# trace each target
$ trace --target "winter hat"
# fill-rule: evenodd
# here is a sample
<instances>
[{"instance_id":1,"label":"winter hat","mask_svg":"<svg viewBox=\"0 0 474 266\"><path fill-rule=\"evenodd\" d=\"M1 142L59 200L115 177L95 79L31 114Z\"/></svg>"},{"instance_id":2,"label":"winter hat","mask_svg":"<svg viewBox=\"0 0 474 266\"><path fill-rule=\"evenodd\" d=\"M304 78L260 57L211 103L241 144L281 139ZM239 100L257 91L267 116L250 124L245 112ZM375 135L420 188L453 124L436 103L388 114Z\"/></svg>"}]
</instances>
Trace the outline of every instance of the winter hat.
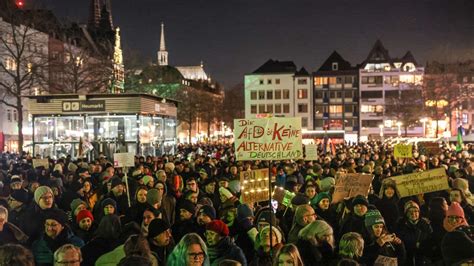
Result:
<instances>
[{"instance_id":1,"label":"winter hat","mask_svg":"<svg viewBox=\"0 0 474 266\"><path fill-rule=\"evenodd\" d=\"M16 175L12 175L14 176L11 176L10 183L11 184L17 183L21 183L23 182L20 176Z\"/></svg>"},{"instance_id":2,"label":"winter hat","mask_svg":"<svg viewBox=\"0 0 474 266\"><path fill-rule=\"evenodd\" d=\"M474 196L470 191L469 187L469 183L467 179L461 178L457 178L453 180L453 188L459 189L460 190L464 192L466 199L467 203L472 206L474 206Z\"/></svg>"},{"instance_id":3,"label":"winter hat","mask_svg":"<svg viewBox=\"0 0 474 266\"><path fill-rule=\"evenodd\" d=\"M156 189L149 189L147 193L147 203L151 205L160 204L161 204L162 198L162 193L161 193Z\"/></svg>"},{"instance_id":4,"label":"winter hat","mask_svg":"<svg viewBox=\"0 0 474 266\"><path fill-rule=\"evenodd\" d=\"M331 188L335 186L335 179L332 177L327 177L321 180L320 181L320 187L321 191L326 192L330 190Z\"/></svg>"},{"instance_id":5,"label":"winter hat","mask_svg":"<svg viewBox=\"0 0 474 266\"><path fill-rule=\"evenodd\" d=\"M240 204L237 208L237 221L240 221L244 219L249 217L253 217L254 216L253 212L250 207L246 204Z\"/></svg>"},{"instance_id":6,"label":"winter hat","mask_svg":"<svg viewBox=\"0 0 474 266\"><path fill-rule=\"evenodd\" d=\"M353 209L355 205L359 204L366 205L364 206L368 207L368 202L366 198L367 197L365 197L361 195L357 195L352 201L352 207Z\"/></svg>"},{"instance_id":7,"label":"winter hat","mask_svg":"<svg viewBox=\"0 0 474 266\"><path fill-rule=\"evenodd\" d=\"M193 214L194 216L195 212L195 206L191 201L187 200L183 200L180 205L179 209L183 209Z\"/></svg>"},{"instance_id":8,"label":"winter hat","mask_svg":"<svg viewBox=\"0 0 474 266\"><path fill-rule=\"evenodd\" d=\"M219 189L219 193L220 195L226 197L224 198L229 199L235 196L227 189L223 187L220 187Z\"/></svg>"},{"instance_id":9,"label":"winter hat","mask_svg":"<svg viewBox=\"0 0 474 266\"><path fill-rule=\"evenodd\" d=\"M148 227L148 237L153 238L164 232L169 229L170 229L170 224L164 219L156 218L158 219L153 219L150 223Z\"/></svg>"},{"instance_id":10,"label":"winter hat","mask_svg":"<svg viewBox=\"0 0 474 266\"><path fill-rule=\"evenodd\" d=\"M214 231L215 232L222 236L228 236L229 234L229 229L227 225L221 220L214 220L212 221L206 225L206 230Z\"/></svg>"},{"instance_id":11,"label":"winter hat","mask_svg":"<svg viewBox=\"0 0 474 266\"><path fill-rule=\"evenodd\" d=\"M73 173L77 171L78 167L77 165L72 162L71 161L68 165L68 171Z\"/></svg>"},{"instance_id":12,"label":"winter hat","mask_svg":"<svg viewBox=\"0 0 474 266\"><path fill-rule=\"evenodd\" d=\"M408 201L404 204L404 213L406 214L408 210L412 208L416 208L419 212L420 208L419 205L414 201L410 200Z\"/></svg>"},{"instance_id":13,"label":"winter hat","mask_svg":"<svg viewBox=\"0 0 474 266\"><path fill-rule=\"evenodd\" d=\"M465 219L465 216L463 208L462 208L458 202L452 202L448 209L446 213L446 217L453 216L461 217Z\"/></svg>"},{"instance_id":14,"label":"winter hat","mask_svg":"<svg viewBox=\"0 0 474 266\"><path fill-rule=\"evenodd\" d=\"M385 223L384 219L380 212L376 209L372 209L368 211L365 216L365 225L367 228L371 228L373 225L381 223L385 224Z\"/></svg>"},{"instance_id":15,"label":"winter hat","mask_svg":"<svg viewBox=\"0 0 474 266\"><path fill-rule=\"evenodd\" d=\"M117 205L116 201L110 198L108 198L104 199L101 203L101 205L102 209L106 207L107 205L111 205L116 209L117 209Z\"/></svg>"},{"instance_id":16,"label":"winter hat","mask_svg":"<svg viewBox=\"0 0 474 266\"><path fill-rule=\"evenodd\" d=\"M307 204L309 203L309 199L305 194L301 193L297 193L293 198L291 201L291 203L293 206L297 206Z\"/></svg>"},{"instance_id":17,"label":"winter hat","mask_svg":"<svg viewBox=\"0 0 474 266\"><path fill-rule=\"evenodd\" d=\"M113 177L110 182L111 182L111 189L113 189L115 187L119 185L123 185L123 182L121 178L116 176L117 177Z\"/></svg>"},{"instance_id":18,"label":"winter hat","mask_svg":"<svg viewBox=\"0 0 474 266\"><path fill-rule=\"evenodd\" d=\"M214 208L214 207L207 205L202 205L198 212L199 214L203 214L211 218L211 220L217 219L216 218L216 212Z\"/></svg>"},{"instance_id":19,"label":"winter hat","mask_svg":"<svg viewBox=\"0 0 474 266\"><path fill-rule=\"evenodd\" d=\"M321 200L326 198L330 200L328 201L331 201L331 197L328 192L320 192L322 193L318 193L314 198L311 203L311 204L316 206L317 205L318 205Z\"/></svg>"},{"instance_id":20,"label":"winter hat","mask_svg":"<svg viewBox=\"0 0 474 266\"><path fill-rule=\"evenodd\" d=\"M169 172L173 172L175 168L175 167L174 163L170 162L169 162L164 165L165 171L168 170Z\"/></svg>"},{"instance_id":21,"label":"winter hat","mask_svg":"<svg viewBox=\"0 0 474 266\"><path fill-rule=\"evenodd\" d=\"M203 188L204 187L211 183L214 183L218 181L214 178L206 178L208 179L204 179L202 183Z\"/></svg>"},{"instance_id":22,"label":"winter hat","mask_svg":"<svg viewBox=\"0 0 474 266\"><path fill-rule=\"evenodd\" d=\"M17 190L13 191L11 195L10 196L17 201L24 203L27 203L29 201L29 197L28 192L22 189Z\"/></svg>"},{"instance_id":23,"label":"winter hat","mask_svg":"<svg viewBox=\"0 0 474 266\"><path fill-rule=\"evenodd\" d=\"M43 215L44 213L44 220L51 219L56 221L62 225L64 225L63 226L67 224L68 218L67 214L62 210L57 208L52 208L50 209L44 210Z\"/></svg>"},{"instance_id":24,"label":"winter hat","mask_svg":"<svg viewBox=\"0 0 474 266\"><path fill-rule=\"evenodd\" d=\"M333 232L333 228L327 222L323 220L316 220L307 225L302 229L299 231L298 236L300 239L301 237L314 235L318 238L320 238L325 235L331 235L335 232Z\"/></svg>"},{"instance_id":25,"label":"winter hat","mask_svg":"<svg viewBox=\"0 0 474 266\"><path fill-rule=\"evenodd\" d=\"M272 225L276 225L276 219L275 214L271 212L269 208L265 208L267 209L263 209L257 213L256 218L256 225L257 225L262 222L271 223Z\"/></svg>"},{"instance_id":26,"label":"winter hat","mask_svg":"<svg viewBox=\"0 0 474 266\"><path fill-rule=\"evenodd\" d=\"M85 218L90 218L92 222L93 220L94 222L94 219L92 213L88 210L82 210L77 214L76 218L76 222L79 223Z\"/></svg>"},{"instance_id":27,"label":"winter hat","mask_svg":"<svg viewBox=\"0 0 474 266\"><path fill-rule=\"evenodd\" d=\"M228 185L229 190L233 193L239 193L241 190L241 185L239 180L233 180L229 181L229 187Z\"/></svg>"},{"instance_id":28,"label":"winter hat","mask_svg":"<svg viewBox=\"0 0 474 266\"><path fill-rule=\"evenodd\" d=\"M83 184L82 184L78 181L73 181L70 185L69 190L75 192L76 192L82 189L83 188Z\"/></svg>"},{"instance_id":29,"label":"winter hat","mask_svg":"<svg viewBox=\"0 0 474 266\"><path fill-rule=\"evenodd\" d=\"M280 229L276 226L272 226L272 232L276 235L277 239L277 244L282 243L283 239L283 235ZM269 230L270 228L270 226L266 226L262 228L259 234L259 238L261 239L263 238L263 234L264 232Z\"/></svg>"},{"instance_id":30,"label":"winter hat","mask_svg":"<svg viewBox=\"0 0 474 266\"><path fill-rule=\"evenodd\" d=\"M74 212L80 205L84 205L87 206L86 202L85 202L82 200L78 198L74 199L70 204L70 207L73 214Z\"/></svg>"},{"instance_id":31,"label":"winter hat","mask_svg":"<svg viewBox=\"0 0 474 266\"><path fill-rule=\"evenodd\" d=\"M153 180L153 177L149 176L150 175L147 175L143 176L142 180L144 185L148 185L149 182Z\"/></svg>"},{"instance_id":32,"label":"winter hat","mask_svg":"<svg viewBox=\"0 0 474 266\"><path fill-rule=\"evenodd\" d=\"M39 204L40 198L44 196L45 194L50 193L53 195L53 193L50 187L46 186L41 186L37 188L34 193L34 199L37 204Z\"/></svg>"}]
</instances>

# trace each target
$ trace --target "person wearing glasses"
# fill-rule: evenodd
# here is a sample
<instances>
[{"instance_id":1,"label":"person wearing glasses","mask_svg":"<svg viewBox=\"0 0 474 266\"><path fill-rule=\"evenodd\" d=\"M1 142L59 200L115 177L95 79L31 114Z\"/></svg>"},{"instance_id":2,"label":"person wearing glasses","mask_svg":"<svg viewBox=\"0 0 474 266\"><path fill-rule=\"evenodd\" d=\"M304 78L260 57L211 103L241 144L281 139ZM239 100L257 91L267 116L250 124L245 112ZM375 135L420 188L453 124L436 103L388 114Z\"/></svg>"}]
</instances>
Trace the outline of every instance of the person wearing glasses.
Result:
<instances>
[{"instance_id":1,"label":"person wearing glasses","mask_svg":"<svg viewBox=\"0 0 474 266\"><path fill-rule=\"evenodd\" d=\"M172 252L168 258L167 265L172 265L195 266L208 266L210 265L207 247L202 238L198 234L194 233L189 233L183 236L183 237L174 248Z\"/></svg>"},{"instance_id":2,"label":"person wearing glasses","mask_svg":"<svg viewBox=\"0 0 474 266\"><path fill-rule=\"evenodd\" d=\"M82 256L80 248L72 244L66 244L58 248L54 253L54 266L60 266L64 265L73 266L80 266L82 261Z\"/></svg>"},{"instance_id":3,"label":"person wearing glasses","mask_svg":"<svg viewBox=\"0 0 474 266\"><path fill-rule=\"evenodd\" d=\"M53 253L60 247L66 244L72 244L78 247L84 246L84 241L74 235L72 231L67 224L68 216L64 211L56 208L54 208L44 211L44 227L43 234L37 240L33 242L32 247L33 254L35 259L36 265L52 265L54 261Z\"/></svg>"},{"instance_id":4,"label":"person wearing glasses","mask_svg":"<svg viewBox=\"0 0 474 266\"><path fill-rule=\"evenodd\" d=\"M313 208L308 204L304 204L297 207L295 211L295 215L293 221L292 227L288 235L288 242L291 243L295 244L296 243L298 239L298 235L301 229L305 227L307 225L316 220L317 216Z\"/></svg>"}]
</instances>

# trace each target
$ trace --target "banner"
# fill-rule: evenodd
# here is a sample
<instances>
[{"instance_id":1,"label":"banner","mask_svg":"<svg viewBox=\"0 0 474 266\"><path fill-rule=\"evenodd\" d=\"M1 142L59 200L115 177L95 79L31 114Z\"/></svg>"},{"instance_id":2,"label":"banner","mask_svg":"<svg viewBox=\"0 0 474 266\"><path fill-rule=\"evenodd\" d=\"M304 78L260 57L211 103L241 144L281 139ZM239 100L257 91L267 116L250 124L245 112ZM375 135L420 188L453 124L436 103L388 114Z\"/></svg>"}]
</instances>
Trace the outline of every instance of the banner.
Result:
<instances>
[{"instance_id":1,"label":"banner","mask_svg":"<svg viewBox=\"0 0 474 266\"><path fill-rule=\"evenodd\" d=\"M339 175L336 179L335 188L332 199L332 203L336 203L341 201L345 198L351 198L360 195L367 196L369 191L370 186L373 178L373 176L369 174L351 173L344 173Z\"/></svg>"},{"instance_id":2,"label":"banner","mask_svg":"<svg viewBox=\"0 0 474 266\"><path fill-rule=\"evenodd\" d=\"M438 143L434 142L422 142L418 143L418 149L421 154L429 155L433 155L440 154L442 151Z\"/></svg>"},{"instance_id":3,"label":"banner","mask_svg":"<svg viewBox=\"0 0 474 266\"><path fill-rule=\"evenodd\" d=\"M312 161L317 160L317 145L315 144L309 144L305 145L305 157L304 155L305 161Z\"/></svg>"},{"instance_id":4,"label":"banner","mask_svg":"<svg viewBox=\"0 0 474 266\"><path fill-rule=\"evenodd\" d=\"M45 169L49 169L49 160L47 159L32 159L33 168L41 167L42 165Z\"/></svg>"},{"instance_id":5,"label":"banner","mask_svg":"<svg viewBox=\"0 0 474 266\"><path fill-rule=\"evenodd\" d=\"M394 147L394 157L397 158L411 158L413 157L412 150L412 145L398 144L397 143Z\"/></svg>"},{"instance_id":6,"label":"banner","mask_svg":"<svg viewBox=\"0 0 474 266\"><path fill-rule=\"evenodd\" d=\"M269 168L264 169L260 169L248 171L243 171L240 173L241 193L241 203L251 203L269 200Z\"/></svg>"},{"instance_id":7,"label":"banner","mask_svg":"<svg viewBox=\"0 0 474 266\"><path fill-rule=\"evenodd\" d=\"M134 163L135 157L134 153L114 153L114 166L115 168L126 167L134 167L135 165L135 161Z\"/></svg>"},{"instance_id":8,"label":"banner","mask_svg":"<svg viewBox=\"0 0 474 266\"><path fill-rule=\"evenodd\" d=\"M234 131L236 158L238 160L277 160L298 159L303 157L301 134L301 116L294 118L273 118L251 119L234 119Z\"/></svg>"},{"instance_id":9,"label":"banner","mask_svg":"<svg viewBox=\"0 0 474 266\"><path fill-rule=\"evenodd\" d=\"M438 168L432 170L421 172L398 176L390 177L395 181L398 193L400 198L426 193L449 189L448 178L446 172L444 168Z\"/></svg>"}]
</instances>

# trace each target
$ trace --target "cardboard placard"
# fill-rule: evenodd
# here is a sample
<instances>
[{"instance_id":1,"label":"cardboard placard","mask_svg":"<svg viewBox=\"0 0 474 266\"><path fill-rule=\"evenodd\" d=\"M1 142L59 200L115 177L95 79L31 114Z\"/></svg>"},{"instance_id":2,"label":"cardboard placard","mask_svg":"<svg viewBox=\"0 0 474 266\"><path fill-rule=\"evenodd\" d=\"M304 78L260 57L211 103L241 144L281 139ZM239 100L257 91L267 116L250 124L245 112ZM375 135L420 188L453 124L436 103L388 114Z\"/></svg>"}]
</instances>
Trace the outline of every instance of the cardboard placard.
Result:
<instances>
[{"instance_id":1,"label":"cardboard placard","mask_svg":"<svg viewBox=\"0 0 474 266\"><path fill-rule=\"evenodd\" d=\"M434 142L421 142L419 143L418 144L419 150L421 154L430 155L440 154L442 151L438 143Z\"/></svg>"},{"instance_id":2,"label":"cardboard placard","mask_svg":"<svg viewBox=\"0 0 474 266\"><path fill-rule=\"evenodd\" d=\"M367 174L355 173L345 173L340 175L336 178L335 188L332 199L332 203L337 203L341 201L345 198L350 198L359 195L367 196L369 191L370 186L374 175Z\"/></svg>"},{"instance_id":3,"label":"cardboard placard","mask_svg":"<svg viewBox=\"0 0 474 266\"><path fill-rule=\"evenodd\" d=\"M305 155L304 157L305 161L312 161L317 160L317 154L318 146L315 144L309 144L305 145Z\"/></svg>"},{"instance_id":4,"label":"cardboard placard","mask_svg":"<svg viewBox=\"0 0 474 266\"><path fill-rule=\"evenodd\" d=\"M47 170L49 167L49 160L47 159L32 159L33 168L41 167L42 166L46 168Z\"/></svg>"},{"instance_id":5,"label":"cardboard placard","mask_svg":"<svg viewBox=\"0 0 474 266\"><path fill-rule=\"evenodd\" d=\"M274 191L272 198L278 202L280 204L287 207L292 207L291 201L295 196L297 194L288 191L283 188L279 187L277 187Z\"/></svg>"},{"instance_id":6,"label":"cardboard placard","mask_svg":"<svg viewBox=\"0 0 474 266\"><path fill-rule=\"evenodd\" d=\"M413 149L412 145L408 144L409 145L403 144L396 144L394 147L394 157L397 158L412 158L413 156L412 149Z\"/></svg>"},{"instance_id":7,"label":"cardboard placard","mask_svg":"<svg viewBox=\"0 0 474 266\"><path fill-rule=\"evenodd\" d=\"M135 165L135 161L134 163L135 157L134 153L114 153L114 166L115 168L126 167L134 167Z\"/></svg>"},{"instance_id":8,"label":"cardboard placard","mask_svg":"<svg viewBox=\"0 0 474 266\"><path fill-rule=\"evenodd\" d=\"M400 198L432 192L449 189L448 178L445 168L438 168L432 170L421 172L398 176L392 177L390 178L395 181L397 187L397 191Z\"/></svg>"},{"instance_id":9,"label":"cardboard placard","mask_svg":"<svg viewBox=\"0 0 474 266\"><path fill-rule=\"evenodd\" d=\"M243 171L240 173L241 191L241 203L251 203L263 201L268 201L269 197L269 168L261 169L247 171Z\"/></svg>"},{"instance_id":10,"label":"cardboard placard","mask_svg":"<svg viewBox=\"0 0 474 266\"><path fill-rule=\"evenodd\" d=\"M302 158L303 154L302 147L301 117L283 118L280 117L276 118L248 119L234 119L235 152L237 160L276 160L297 159Z\"/></svg>"},{"instance_id":11,"label":"cardboard placard","mask_svg":"<svg viewBox=\"0 0 474 266\"><path fill-rule=\"evenodd\" d=\"M398 266L398 262L397 258L389 257L381 255L379 255L375 261L374 264L374 266Z\"/></svg>"}]
</instances>

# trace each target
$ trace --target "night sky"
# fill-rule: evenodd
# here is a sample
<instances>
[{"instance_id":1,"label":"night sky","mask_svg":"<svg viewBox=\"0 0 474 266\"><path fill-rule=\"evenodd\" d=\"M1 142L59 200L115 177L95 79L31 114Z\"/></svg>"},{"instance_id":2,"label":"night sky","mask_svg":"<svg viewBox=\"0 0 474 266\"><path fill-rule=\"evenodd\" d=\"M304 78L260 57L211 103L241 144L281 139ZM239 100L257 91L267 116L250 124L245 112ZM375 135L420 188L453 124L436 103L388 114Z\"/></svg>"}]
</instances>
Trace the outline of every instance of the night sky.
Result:
<instances>
[{"instance_id":1,"label":"night sky","mask_svg":"<svg viewBox=\"0 0 474 266\"><path fill-rule=\"evenodd\" d=\"M418 62L424 64L428 59L449 60L474 58L474 0L410 0L406 1L392 0L248 0L112 0L114 24L121 28L125 60L139 55L146 61L156 61L156 53L159 47L160 21L165 23L166 43L171 65L197 65L203 59L206 70L211 77L228 87L243 81L243 75L253 71L270 58L281 60L293 60L298 67L304 66L308 71L316 71L334 49L353 64L359 63L364 60L376 39L380 38L392 57L401 57L407 50L411 50ZM55 12L58 17L81 22L87 22L89 0L43 0L44 4Z\"/></svg>"}]
</instances>

